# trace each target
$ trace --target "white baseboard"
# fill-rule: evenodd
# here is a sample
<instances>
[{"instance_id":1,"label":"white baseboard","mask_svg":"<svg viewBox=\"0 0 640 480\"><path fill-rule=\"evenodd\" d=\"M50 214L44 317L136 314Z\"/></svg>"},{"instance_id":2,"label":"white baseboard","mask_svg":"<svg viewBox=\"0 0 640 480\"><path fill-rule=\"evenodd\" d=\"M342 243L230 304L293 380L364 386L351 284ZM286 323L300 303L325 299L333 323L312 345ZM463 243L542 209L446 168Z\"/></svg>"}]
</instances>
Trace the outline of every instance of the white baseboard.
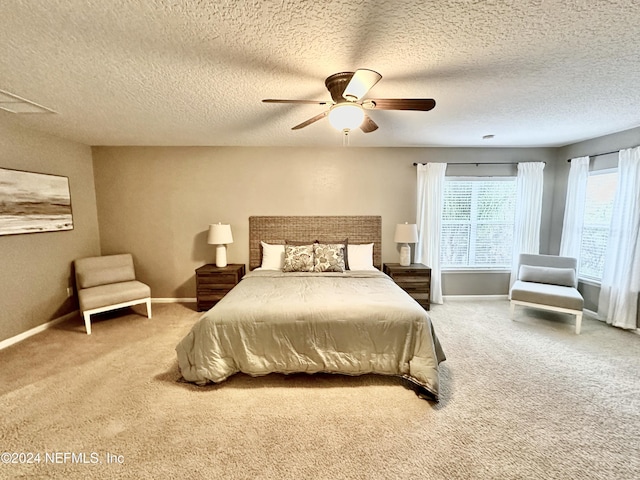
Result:
<instances>
[{"instance_id":1,"label":"white baseboard","mask_svg":"<svg viewBox=\"0 0 640 480\"><path fill-rule=\"evenodd\" d=\"M494 300L508 300L508 295L503 295L444 295L442 300L449 301L471 301Z\"/></svg>"},{"instance_id":2,"label":"white baseboard","mask_svg":"<svg viewBox=\"0 0 640 480\"><path fill-rule=\"evenodd\" d=\"M78 310L74 310L74 311L24 332L4 340L0 341L0 350L4 349L19 342L48 329L64 321L80 315ZM152 298L152 303L196 303L198 299L194 298Z\"/></svg>"},{"instance_id":3,"label":"white baseboard","mask_svg":"<svg viewBox=\"0 0 640 480\"><path fill-rule=\"evenodd\" d=\"M152 298L151 301L153 303L159 303L157 304L166 303L197 303L197 299L195 298Z\"/></svg>"},{"instance_id":4,"label":"white baseboard","mask_svg":"<svg viewBox=\"0 0 640 480\"><path fill-rule=\"evenodd\" d=\"M62 322L72 318L79 315L78 309L55 319L26 331L15 336L4 340L0 342L0 350L4 349L21 341L32 336L37 334L54 326Z\"/></svg>"},{"instance_id":5,"label":"white baseboard","mask_svg":"<svg viewBox=\"0 0 640 480\"><path fill-rule=\"evenodd\" d=\"M584 316L585 315L592 317L594 319L599 319L598 316L597 312L591 310L585 309L583 309Z\"/></svg>"}]
</instances>

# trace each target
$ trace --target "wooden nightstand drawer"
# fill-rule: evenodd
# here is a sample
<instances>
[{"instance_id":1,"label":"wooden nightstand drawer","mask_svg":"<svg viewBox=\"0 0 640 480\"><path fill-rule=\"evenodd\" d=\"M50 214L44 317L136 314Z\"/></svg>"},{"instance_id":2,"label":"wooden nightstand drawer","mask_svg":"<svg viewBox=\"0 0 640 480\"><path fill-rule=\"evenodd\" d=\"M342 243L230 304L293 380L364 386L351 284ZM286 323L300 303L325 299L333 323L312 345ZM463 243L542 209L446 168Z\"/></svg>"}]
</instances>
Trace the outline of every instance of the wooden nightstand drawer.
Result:
<instances>
[{"instance_id":1,"label":"wooden nightstand drawer","mask_svg":"<svg viewBox=\"0 0 640 480\"><path fill-rule=\"evenodd\" d=\"M198 311L208 310L224 297L241 279L245 273L245 265L241 264L231 264L224 267L217 267L211 264L208 264L196 269L196 285L197 307Z\"/></svg>"},{"instance_id":2,"label":"wooden nightstand drawer","mask_svg":"<svg viewBox=\"0 0 640 480\"><path fill-rule=\"evenodd\" d=\"M400 282L408 284L415 283L429 283L425 279L425 274L413 273L393 273L389 275L397 282Z\"/></svg>"},{"instance_id":3,"label":"wooden nightstand drawer","mask_svg":"<svg viewBox=\"0 0 640 480\"><path fill-rule=\"evenodd\" d=\"M228 291L219 291L217 292L213 291L208 292L200 292L198 295L198 302L217 302L225 296Z\"/></svg>"},{"instance_id":4,"label":"wooden nightstand drawer","mask_svg":"<svg viewBox=\"0 0 640 480\"><path fill-rule=\"evenodd\" d=\"M204 273L197 276L197 280L199 285L207 286L214 285L220 287L232 287L236 285L239 280L237 274L233 273Z\"/></svg>"},{"instance_id":5,"label":"wooden nightstand drawer","mask_svg":"<svg viewBox=\"0 0 640 480\"><path fill-rule=\"evenodd\" d=\"M216 286L202 285L198 285L197 291L199 296L204 295L209 295L224 294L229 292L235 285L231 285L226 287Z\"/></svg>"},{"instance_id":6,"label":"wooden nightstand drawer","mask_svg":"<svg viewBox=\"0 0 640 480\"><path fill-rule=\"evenodd\" d=\"M398 264L384 264L383 269L384 273L390 276L398 286L404 290L422 306L428 311L430 308L430 295L431 269L425 265L419 264L412 264L406 267Z\"/></svg>"},{"instance_id":7,"label":"wooden nightstand drawer","mask_svg":"<svg viewBox=\"0 0 640 480\"><path fill-rule=\"evenodd\" d=\"M411 295L413 298L419 301L419 303L424 302L429 302L430 300L430 293L428 292L426 293L415 293Z\"/></svg>"},{"instance_id":8,"label":"wooden nightstand drawer","mask_svg":"<svg viewBox=\"0 0 640 480\"><path fill-rule=\"evenodd\" d=\"M428 282L424 282L404 283L396 281L397 284L406 291L410 293L417 293L424 292L428 293L430 288L430 284Z\"/></svg>"}]
</instances>

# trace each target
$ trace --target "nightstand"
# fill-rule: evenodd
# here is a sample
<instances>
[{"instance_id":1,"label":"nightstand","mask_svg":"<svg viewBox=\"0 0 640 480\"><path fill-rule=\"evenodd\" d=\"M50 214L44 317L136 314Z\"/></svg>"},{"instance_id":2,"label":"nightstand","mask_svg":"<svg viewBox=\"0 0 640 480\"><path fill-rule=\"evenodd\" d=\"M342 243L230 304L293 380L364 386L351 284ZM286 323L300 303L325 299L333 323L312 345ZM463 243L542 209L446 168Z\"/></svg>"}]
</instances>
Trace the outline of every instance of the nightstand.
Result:
<instances>
[{"instance_id":1,"label":"nightstand","mask_svg":"<svg viewBox=\"0 0 640 480\"><path fill-rule=\"evenodd\" d=\"M383 266L383 272L391 277L395 282L399 286L404 290L420 304L426 310L430 310L430 296L431 268L424 265L414 263L409 266L401 266L396 263L385 263Z\"/></svg>"},{"instance_id":2,"label":"nightstand","mask_svg":"<svg viewBox=\"0 0 640 480\"><path fill-rule=\"evenodd\" d=\"M201 311L210 309L220 300L238 283L245 274L245 264L229 264L225 267L218 267L213 264L208 264L196 269L197 305L197 310Z\"/></svg>"}]
</instances>

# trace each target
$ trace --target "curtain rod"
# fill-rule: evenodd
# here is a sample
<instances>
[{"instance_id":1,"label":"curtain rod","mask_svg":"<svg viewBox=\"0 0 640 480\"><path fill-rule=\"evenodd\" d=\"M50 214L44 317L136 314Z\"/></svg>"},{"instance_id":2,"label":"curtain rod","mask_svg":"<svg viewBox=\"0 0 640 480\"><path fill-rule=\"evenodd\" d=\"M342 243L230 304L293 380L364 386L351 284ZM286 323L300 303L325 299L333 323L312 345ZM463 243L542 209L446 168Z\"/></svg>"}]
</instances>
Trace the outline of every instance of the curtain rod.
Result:
<instances>
[{"instance_id":1,"label":"curtain rod","mask_svg":"<svg viewBox=\"0 0 640 480\"><path fill-rule=\"evenodd\" d=\"M447 165L477 165L475 166L484 165L516 165L523 162L454 162L450 163L447 163ZM425 165L430 162L422 163L415 163L414 161L413 166L421 165ZM543 163L546 165L546 162L540 162Z\"/></svg>"},{"instance_id":2,"label":"curtain rod","mask_svg":"<svg viewBox=\"0 0 640 480\"><path fill-rule=\"evenodd\" d=\"M601 153L589 155L585 155L585 156L592 157L597 157L612 154L621 152L619 151L621 150L617 150L613 151ZM571 162L572 159L567 159L567 162Z\"/></svg>"}]
</instances>

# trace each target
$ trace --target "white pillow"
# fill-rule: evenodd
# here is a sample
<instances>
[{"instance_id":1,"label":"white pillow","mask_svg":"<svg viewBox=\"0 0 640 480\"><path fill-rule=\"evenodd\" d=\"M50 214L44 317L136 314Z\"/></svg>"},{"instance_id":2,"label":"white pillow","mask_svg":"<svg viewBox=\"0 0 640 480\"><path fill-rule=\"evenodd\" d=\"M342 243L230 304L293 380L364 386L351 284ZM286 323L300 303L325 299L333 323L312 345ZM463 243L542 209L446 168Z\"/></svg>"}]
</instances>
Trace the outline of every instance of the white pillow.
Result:
<instances>
[{"instance_id":1,"label":"white pillow","mask_svg":"<svg viewBox=\"0 0 640 480\"><path fill-rule=\"evenodd\" d=\"M368 244L348 244L347 249L348 253L347 258L349 270L377 270L373 264L373 249L374 243Z\"/></svg>"},{"instance_id":2,"label":"white pillow","mask_svg":"<svg viewBox=\"0 0 640 480\"><path fill-rule=\"evenodd\" d=\"M272 245L261 241L262 251L262 259L261 268L267 270L282 270L284 265L285 251L285 245Z\"/></svg>"}]
</instances>

